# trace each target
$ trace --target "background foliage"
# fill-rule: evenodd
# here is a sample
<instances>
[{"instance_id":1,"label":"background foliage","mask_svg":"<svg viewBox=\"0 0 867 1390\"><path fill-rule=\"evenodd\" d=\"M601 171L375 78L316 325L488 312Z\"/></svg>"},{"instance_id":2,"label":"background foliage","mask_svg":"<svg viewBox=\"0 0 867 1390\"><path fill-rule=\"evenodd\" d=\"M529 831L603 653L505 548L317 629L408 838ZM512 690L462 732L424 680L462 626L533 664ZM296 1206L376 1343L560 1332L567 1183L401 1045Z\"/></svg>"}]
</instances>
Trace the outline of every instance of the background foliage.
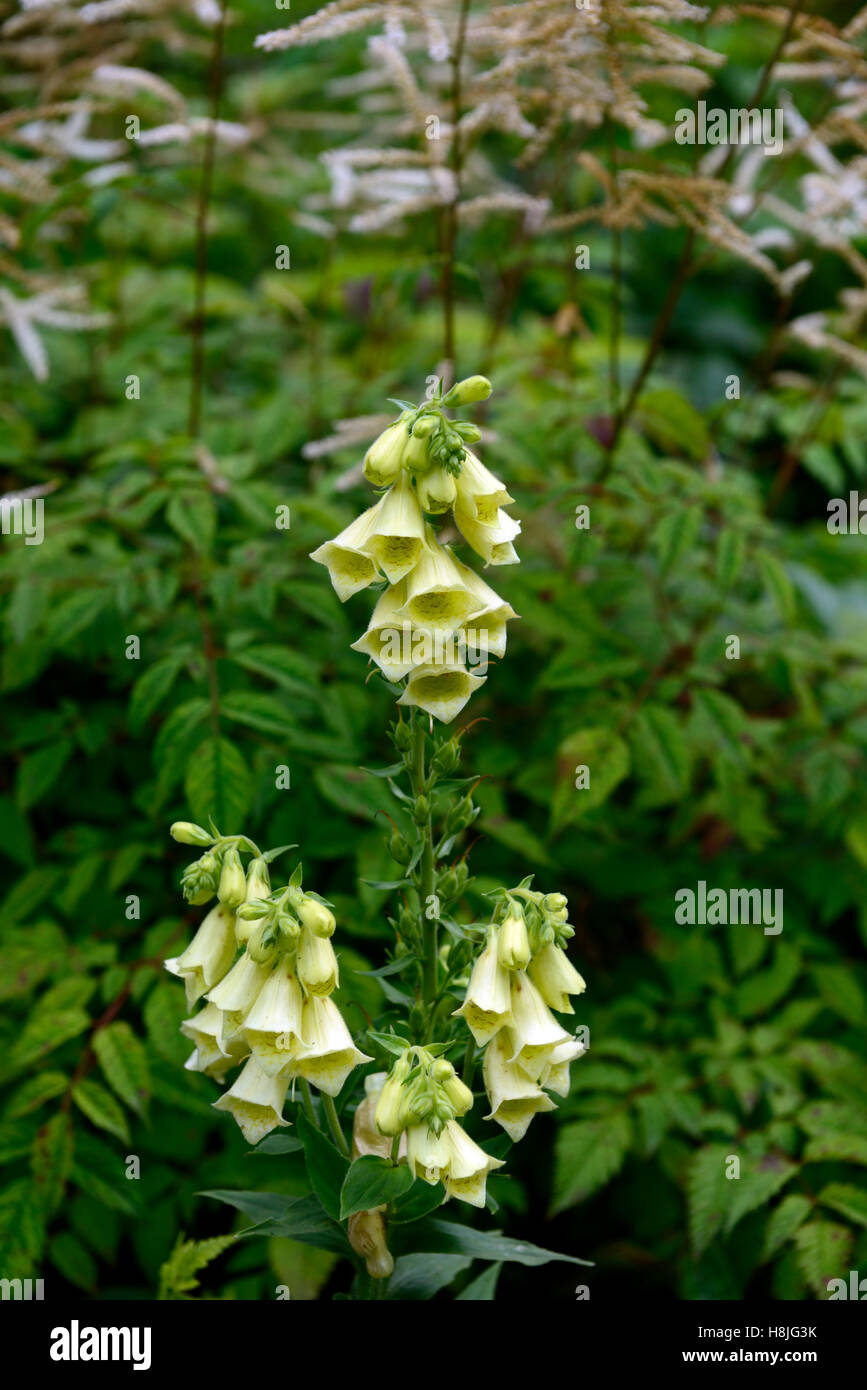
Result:
<instances>
[{"instance_id":1,"label":"background foliage","mask_svg":"<svg viewBox=\"0 0 867 1390\"><path fill-rule=\"evenodd\" d=\"M326 181L318 156L351 126L354 98L329 85L358 71L363 37L265 58L251 47L262 17L243 0L226 35L222 116L254 129L251 148L216 148L209 226L201 428L189 430L202 144L147 161L136 178L94 185L74 159L50 201L28 208L18 254L26 271L75 275L108 325L88 331L43 330L51 375L38 381L7 339L0 369L2 490L47 485L45 544L3 538L1 716L8 756L0 789L0 852L3 857L0 1274L34 1274L96 1297L201 1296L268 1298L282 1282L300 1299L345 1288L338 1255L294 1240L227 1241L227 1212L200 1192L261 1186L302 1197L310 1188L299 1154L251 1155L234 1127L210 1110L211 1082L183 1071L182 998L159 964L187 938L194 915L178 911L179 852L165 832L173 818L215 819L272 844L299 842L312 882L336 904L343 972L339 1003L357 1032L382 1004L382 983L363 973L384 961L383 894L359 882L389 878L379 783L358 770L387 760L388 696L348 645L367 620L363 594L342 609L307 553L360 510L359 446L302 454L346 417L381 416L388 396L418 396L443 351L436 218L423 216L386 233L321 236L297 211ZM711 246L689 279L612 461L612 353L627 383L638 368L682 249L679 228L616 232L602 225L528 238L505 213L461 232L456 268L458 369L494 379L483 457L506 479L524 523L521 567L498 572L498 588L521 615L506 657L471 704L468 762L485 777L473 864L479 890L524 871L568 894L577 931L571 954L590 985L577 1016L591 1027L591 1054L573 1069L573 1093L510 1154L509 1178L492 1180L506 1234L596 1261L592 1290L686 1298L808 1298L867 1259L867 971L865 751L867 740L867 559L861 537L827 534L826 499L858 487L867 472L864 383L853 369L779 331L778 294L751 266ZM711 885L784 889L785 931L676 925L673 894L704 879ZM715 30L713 46L728 59L713 97L723 107L752 91L778 31L745 15ZM144 32L144 56L202 112L207 109L210 42L189 20L187 47ZM533 194L553 188L567 209L594 196L563 136L523 178ZM506 1264L498 1295L572 1297L576 1270ZM798 312L825 308L852 277L832 252L819 251ZM95 128L106 139L122 131L123 105L100 111ZM493 1267L453 1255L458 1286ZM509 136L489 137L492 166L509 169ZM726 1183L720 1156L741 1155L742 1180ZM590 270L574 271L576 239L590 246ZM592 767L591 791L574 790L577 765ZM586 137L601 158L610 137L601 126ZM141 1180L126 1179L126 1155L141 1156ZM279 245L291 246L291 270L274 269ZM741 399L725 399L725 378L740 375ZM275 769L289 765L292 790L276 790ZM795 158L780 173L793 187L804 171ZM291 529L274 529L278 506L291 507ZM590 530L574 526L580 503L590 505ZM740 659L725 659L728 635L740 636ZM140 400L125 397L128 375L140 377ZM179 1230L209 1247L175 1246ZM423 1279L399 1296L428 1296Z\"/></svg>"}]
</instances>

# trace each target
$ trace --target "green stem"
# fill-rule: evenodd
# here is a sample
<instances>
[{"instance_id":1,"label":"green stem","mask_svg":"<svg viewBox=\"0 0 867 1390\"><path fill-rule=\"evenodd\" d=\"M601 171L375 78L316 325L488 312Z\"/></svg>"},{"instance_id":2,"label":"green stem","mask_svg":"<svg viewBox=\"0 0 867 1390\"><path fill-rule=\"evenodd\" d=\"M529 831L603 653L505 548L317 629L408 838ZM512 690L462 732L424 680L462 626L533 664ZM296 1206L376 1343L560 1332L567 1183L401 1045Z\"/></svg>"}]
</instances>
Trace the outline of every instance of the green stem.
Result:
<instances>
[{"instance_id":1,"label":"green stem","mask_svg":"<svg viewBox=\"0 0 867 1390\"><path fill-rule=\"evenodd\" d=\"M466 1086L472 1089L472 1082L474 1073L476 1056L476 1051L474 1038L471 1035L467 1042L462 1067L461 1078Z\"/></svg>"},{"instance_id":2,"label":"green stem","mask_svg":"<svg viewBox=\"0 0 867 1390\"><path fill-rule=\"evenodd\" d=\"M336 1111L335 1103L332 1097L323 1092L320 1097L323 1110L333 1137L338 1147L343 1154L348 1156L350 1151Z\"/></svg>"},{"instance_id":3,"label":"green stem","mask_svg":"<svg viewBox=\"0 0 867 1390\"><path fill-rule=\"evenodd\" d=\"M423 948L423 997L426 1004L432 1004L437 994L438 923L436 915L428 916L429 901L433 895L434 863L431 820L429 815L427 821L418 828L423 840L423 849L420 865L418 886ZM423 716L417 716L414 732L412 775L413 792L416 799L425 793L425 732Z\"/></svg>"},{"instance_id":4,"label":"green stem","mask_svg":"<svg viewBox=\"0 0 867 1390\"><path fill-rule=\"evenodd\" d=\"M301 1101L304 1111L307 1117L314 1127L319 1128L316 1118L309 1083L301 1077L300 1082Z\"/></svg>"}]
</instances>

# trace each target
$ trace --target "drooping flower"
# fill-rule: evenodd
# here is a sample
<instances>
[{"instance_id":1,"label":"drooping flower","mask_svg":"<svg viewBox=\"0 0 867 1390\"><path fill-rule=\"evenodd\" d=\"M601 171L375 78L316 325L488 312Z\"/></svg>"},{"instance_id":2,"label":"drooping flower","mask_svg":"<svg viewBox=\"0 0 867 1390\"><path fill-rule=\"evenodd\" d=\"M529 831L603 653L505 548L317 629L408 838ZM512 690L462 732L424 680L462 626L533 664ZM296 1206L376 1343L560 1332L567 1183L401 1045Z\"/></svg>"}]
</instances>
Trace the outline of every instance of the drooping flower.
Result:
<instances>
[{"instance_id":1,"label":"drooping flower","mask_svg":"<svg viewBox=\"0 0 867 1390\"><path fill-rule=\"evenodd\" d=\"M217 1080L222 1080L226 1073L247 1055L249 1050L239 1039L224 1047L222 1040L222 1016L216 1005L209 1003L193 1017L182 1022L179 1030L195 1044L195 1050L184 1065L186 1069L204 1072Z\"/></svg>"},{"instance_id":2,"label":"drooping flower","mask_svg":"<svg viewBox=\"0 0 867 1390\"><path fill-rule=\"evenodd\" d=\"M256 1144L277 1126L287 1126L289 1122L282 1118L282 1110L285 1102L289 1081L286 1072L271 1076L264 1071L256 1058L251 1056L230 1088L212 1105L215 1109L232 1114L248 1143Z\"/></svg>"},{"instance_id":3,"label":"drooping flower","mask_svg":"<svg viewBox=\"0 0 867 1390\"><path fill-rule=\"evenodd\" d=\"M475 962L467 988L464 1002L454 1015L463 1017L477 1044L483 1047L511 1018L510 976L500 963L498 955L498 933L492 930L488 935L487 944Z\"/></svg>"},{"instance_id":4,"label":"drooping flower","mask_svg":"<svg viewBox=\"0 0 867 1390\"><path fill-rule=\"evenodd\" d=\"M222 904L218 904L207 914L190 944L180 956L164 961L165 969L184 980L187 1002L190 1007L204 994L221 980L229 970L236 954L235 923L234 913Z\"/></svg>"},{"instance_id":5,"label":"drooping flower","mask_svg":"<svg viewBox=\"0 0 867 1390\"><path fill-rule=\"evenodd\" d=\"M373 1059L356 1048L338 1008L330 998L311 994L304 1002L302 1013L302 1029L305 1045L303 1053L291 1063L290 1070L292 1075L302 1077L331 1096L338 1095L349 1074L356 1066Z\"/></svg>"},{"instance_id":6,"label":"drooping flower","mask_svg":"<svg viewBox=\"0 0 867 1390\"><path fill-rule=\"evenodd\" d=\"M450 722L462 710L473 694L488 678L475 675L455 661L416 666L410 673L407 685L396 703L406 707L418 707L445 723Z\"/></svg>"},{"instance_id":7,"label":"drooping flower","mask_svg":"<svg viewBox=\"0 0 867 1390\"><path fill-rule=\"evenodd\" d=\"M509 1030L503 1030L487 1045L483 1060L483 1072L485 1087L491 1106L491 1111L485 1118L494 1120L506 1131L515 1143L523 1138L534 1116L557 1108L541 1087L519 1066L510 1059L514 1046Z\"/></svg>"},{"instance_id":8,"label":"drooping flower","mask_svg":"<svg viewBox=\"0 0 867 1390\"><path fill-rule=\"evenodd\" d=\"M436 1133L426 1120L407 1128L407 1163L415 1178L419 1178L432 1185L439 1182L450 1161L450 1151L444 1133Z\"/></svg>"},{"instance_id":9,"label":"drooping flower","mask_svg":"<svg viewBox=\"0 0 867 1390\"><path fill-rule=\"evenodd\" d=\"M368 655L379 667L386 679L394 683L406 677L419 661L413 658L413 625L402 611L406 598L406 581L402 580L396 585L390 586L382 592L377 602L366 631L363 636L351 644L352 649Z\"/></svg>"},{"instance_id":10,"label":"drooping flower","mask_svg":"<svg viewBox=\"0 0 867 1390\"><path fill-rule=\"evenodd\" d=\"M449 550L439 544L433 532L428 528L425 547L407 580L406 598L402 611L415 628L450 635L468 618L478 610L479 603L460 572Z\"/></svg>"},{"instance_id":11,"label":"drooping flower","mask_svg":"<svg viewBox=\"0 0 867 1390\"><path fill-rule=\"evenodd\" d=\"M491 525L496 521L498 511L514 501L501 481L492 474L471 451L467 450L456 482L457 508L468 517L485 525Z\"/></svg>"},{"instance_id":12,"label":"drooping flower","mask_svg":"<svg viewBox=\"0 0 867 1390\"><path fill-rule=\"evenodd\" d=\"M561 1044L554 1048L549 1056L540 1076L540 1086L563 1097L568 1096L570 1087L570 1063L583 1055L587 1049L584 1043L573 1038L567 1043Z\"/></svg>"},{"instance_id":13,"label":"drooping flower","mask_svg":"<svg viewBox=\"0 0 867 1390\"><path fill-rule=\"evenodd\" d=\"M511 1017L510 1021L511 1039L514 1045L511 1061L518 1062L533 1079L537 1079L550 1060L555 1047L573 1040L555 1019L538 990L526 974L520 971L511 975Z\"/></svg>"},{"instance_id":14,"label":"drooping flower","mask_svg":"<svg viewBox=\"0 0 867 1390\"><path fill-rule=\"evenodd\" d=\"M395 483L370 512L370 530L364 549L391 584L395 584L413 570L424 550L425 522L411 480L403 470Z\"/></svg>"},{"instance_id":15,"label":"drooping flower","mask_svg":"<svg viewBox=\"0 0 867 1390\"><path fill-rule=\"evenodd\" d=\"M484 560L487 565L497 566L519 563L519 558L512 543L521 531L521 525L500 508L491 522L483 522L475 515L463 508L458 500L454 512L455 522L467 542Z\"/></svg>"},{"instance_id":16,"label":"drooping flower","mask_svg":"<svg viewBox=\"0 0 867 1390\"><path fill-rule=\"evenodd\" d=\"M304 1051L302 1023L303 995L289 962L285 956L279 959L258 994L238 1031L266 1075L275 1076Z\"/></svg>"},{"instance_id":17,"label":"drooping flower","mask_svg":"<svg viewBox=\"0 0 867 1390\"><path fill-rule=\"evenodd\" d=\"M547 944L533 959L529 968L529 975L547 1005L559 1013L574 1013L569 996L583 993L586 988L584 979L573 966L563 950L554 944Z\"/></svg>"},{"instance_id":18,"label":"drooping flower","mask_svg":"<svg viewBox=\"0 0 867 1390\"><path fill-rule=\"evenodd\" d=\"M207 995L208 1000L220 1010L222 1022L222 1035L221 1040L224 1045L237 1033L257 998L269 975L269 966L255 961L246 949L231 970Z\"/></svg>"},{"instance_id":19,"label":"drooping flower","mask_svg":"<svg viewBox=\"0 0 867 1390\"><path fill-rule=\"evenodd\" d=\"M455 1120L449 1120L441 1137L444 1141L447 1154L446 1165L446 1197L459 1199L479 1208L483 1208L486 1200L486 1182L488 1174L495 1169L504 1166L504 1161L490 1156L471 1138Z\"/></svg>"},{"instance_id":20,"label":"drooping flower","mask_svg":"<svg viewBox=\"0 0 867 1390\"><path fill-rule=\"evenodd\" d=\"M327 568L332 585L339 599L343 602L378 579L382 577L373 559L365 548L371 534L370 518L377 508L371 508L357 518L336 537L320 546L310 555L311 559Z\"/></svg>"}]
</instances>

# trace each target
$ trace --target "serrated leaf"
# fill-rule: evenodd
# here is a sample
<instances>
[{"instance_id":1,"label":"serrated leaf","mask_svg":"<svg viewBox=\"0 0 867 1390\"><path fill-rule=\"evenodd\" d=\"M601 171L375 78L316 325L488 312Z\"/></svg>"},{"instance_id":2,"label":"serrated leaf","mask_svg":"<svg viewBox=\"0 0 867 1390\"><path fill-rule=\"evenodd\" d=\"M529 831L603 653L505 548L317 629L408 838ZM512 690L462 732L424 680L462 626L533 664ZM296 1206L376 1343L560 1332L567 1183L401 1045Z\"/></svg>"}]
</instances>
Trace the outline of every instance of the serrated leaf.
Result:
<instances>
[{"instance_id":1,"label":"serrated leaf","mask_svg":"<svg viewBox=\"0 0 867 1390\"><path fill-rule=\"evenodd\" d=\"M730 1233L742 1217L769 1202L790 1180L798 1170L798 1165L777 1153L770 1153L758 1158L746 1157L742 1160L740 1178L729 1184L730 1201L724 1227L725 1233Z\"/></svg>"},{"instance_id":2,"label":"serrated leaf","mask_svg":"<svg viewBox=\"0 0 867 1390\"><path fill-rule=\"evenodd\" d=\"M662 516L653 528L650 538L651 545L656 553L661 575L665 577L688 555L695 549L701 527L702 515L697 506L684 503Z\"/></svg>"},{"instance_id":3,"label":"serrated leaf","mask_svg":"<svg viewBox=\"0 0 867 1390\"><path fill-rule=\"evenodd\" d=\"M187 1241L181 1232L169 1258L161 1267L160 1274L158 1299L163 1300L179 1299L199 1286L198 1273L235 1243L238 1237L232 1234L200 1241Z\"/></svg>"},{"instance_id":4,"label":"serrated leaf","mask_svg":"<svg viewBox=\"0 0 867 1390\"><path fill-rule=\"evenodd\" d=\"M556 831L578 820L605 802L630 771L630 756L628 746L613 730L603 726L585 728L571 735L559 746L557 753L557 777L552 804L552 828ZM576 769L587 767L589 775L589 785L577 787Z\"/></svg>"},{"instance_id":5,"label":"serrated leaf","mask_svg":"<svg viewBox=\"0 0 867 1390\"><path fill-rule=\"evenodd\" d=\"M827 1185L819 1194L818 1201L838 1212L857 1224L867 1227L867 1192L862 1188L857 1188L849 1184L836 1182Z\"/></svg>"},{"instance_id":6,"label":"serrated leaf","mask_svg":"<svg viewBox=\"0 0 867 1390\"><path fill-rule=\"evenodd\" d=\"M136 1114L143 1116L146 1112L150 1091L150 1078L146 1054L140 1041L126 1022L115 1021L95 1032L92 1045L105 1078L115 1092Z\"/></svg>"},{"instance_id":7,"label":"serrated leaf","mask_svg":"<svg viewBox=\"0 0 867 1390\"><path fill-rule=\"evenodd\" d=\"M687 1189L690 1241L694 1253L697 1257L708 1247L712 1239L722 1229L737 1180L726 1176L731 1152L728 1146L712 1145L699 1150L690 1161L687 1172Z\"/></svg>"},{"instance_id":8,"label":"serrated leaf","mask_svg":"<svg viewBox=\"0 0 867 1390\"><path fill-rule=\"evenodd\" d=\"M837 1223L817 1219L800 1228L795 1235L796 1256L799 1268L811 1289L820 1297L827 1297L827 1283L834 1278L848 1278L854 1237L850 1229Z\"/></svg>"},{"instance_id":9,"label":"serrated leaf","mask_svg":"<svg viewBox=\"0 0 867 1390\"><path fill-rule=\"evenodd\" d=\"M133 687L128 706L128 723L131 730L135 732L141 729L145 722L156 710L169 692L177 676L183 665L184 659L181 654L172 654L154 662L143 672Z\"/></svg>"},{"instance_id":10,"label":"serrated leaf","mask_svg":"<svg viewBox=\"0 0 867 1390\"><path fill-rule=\"evenodd\" d=\"M127 1145L130 1139L129 1128L124 1114L114 1097L104 1087L94 1080L87 1078L76 1084L72 1091L73 1100L92 1123L98 1127L109 1132Z\"/></svg>"},{"instance_id":11,"label":"serrated leaf","mask_svg":"<svg viewBox=\"0 0 867 1390\"><path fill-rule=\"evenodd\" d=\"M632 1125L624 1112L616 1111L602 1117L566 1125L556 1136L552 1208L552 1215L585 1199L607 1183L623 1166L632 1138Z\"/></svg>"},{"instance_id":12,"label":"serrated leaf","mask_svg":"<svg viewBox=\"0 0 867 1390\"><path fill-rule=\"evenodd\" d=\"M253 791L252 780L245 760L235 744L224 738L209 738L191 754L186 770L184 788L193 818L200 823L213 815L225 835L239 832L251 804Z\"/></svg>"},{"instance_id":13,"label":"serrated leaf","mask_svg":"<svg viewBox=\"0 0 867 1390\"><path fill-rule=\"evenodd\" d=\"M211 549L216 528L216 510L214 500L210 493L203 490L176 493L171 496L165 511L166 520L176 533L199 553L206 554Z\"/></svg>"},{"instance_id":14,"label":"serrated leaf","mask_svg":"<svg viewBox=\"0 0 867 1390\"><path fill-rule=\"evenodd\" d=\"M766 1227L762 1258L763 1262L771 1259L794 1234L806 1219L812 1209L810 1199L801 1194L791 1194L783 1199L779 1206L775 1208Z\"/></svg>"}]
</instances>

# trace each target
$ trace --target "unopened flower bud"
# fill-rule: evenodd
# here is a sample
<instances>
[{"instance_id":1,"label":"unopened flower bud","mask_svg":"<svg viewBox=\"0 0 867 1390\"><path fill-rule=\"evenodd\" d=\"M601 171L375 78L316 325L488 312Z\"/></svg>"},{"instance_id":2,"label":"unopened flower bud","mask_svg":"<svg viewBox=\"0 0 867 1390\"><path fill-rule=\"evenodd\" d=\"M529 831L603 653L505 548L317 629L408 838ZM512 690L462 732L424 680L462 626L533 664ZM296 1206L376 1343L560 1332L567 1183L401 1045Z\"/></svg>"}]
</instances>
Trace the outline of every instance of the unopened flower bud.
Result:
<instances>
[{"instance_id":1,"label":"unopened flower bud","mask_svg":"<svg viewBox=\"0 0 867 1390\"><path fill-rule=\"evenodd\" d=\"M247 944L247 952L249 956L256 964L264 965L275 957L277 946L277 931L275 923L265 919L254 929Z\"/></svg>"},{"instance_id":2,"label":"unopened flower bud","mask_svg":"<svg viewBox=\"0 0 867 1390\"><path fill-rule=\"evenodd\" d=\"M428 438L415 432L408 438L403 451L403 464L409 472L416 474L422 474L430 468L432 462Z\"/></svg>"},{"instance_id":3,"label":"unopened flower bud","mask_svg":"<svg viewBox=\"0 0 867 1390\"><path fill-rule=\"evenodd\" d=\"M223 861L218 890L218 899L231 910L235 910L245 901L247 894L247 883L242 864L237 849L231 847L226 851Z\"/></svg>"},{"instance_id":4,"label":"unopened flower bud","mask_svg":"<svg viewBox=\"0 0 867 1390\"><path fill-rule=\"evenodd\" d=\"M180 843L201 847L205 847L213 843L214 837L202 827L194 823L181 821L172 824L170 831L171 836Z\"/></svg>"},{"instance_id":5,"label":"unopened flower bud","mask_svg":"<svg viewBox=\"0 0 867 1390\"><path fill-rule=\"evenodd\" d=\"M518 971L526 969L530 961L531 955L529 940L524 915L512 908L500 927L498 945L498 959L501 966L509 971Z\"/></svg>"},{"instance_id":6,"label":"unopened flower bud","mask_svg":"<svg viewBox=\"0 0 867 1390\"><path fill-rule=\"evenodd\" d=\"M413 809L413 819L417 825L422 826L426 824L430 817L431 812L430 807L430 802L426 796L422 795L416 799Z\"/></svg>"},{"instance_id":7,"label":"unopened flower bud","mask_svg":"<svg viewBox=\"0 0 867 1390\"><path fill-rule=\"evenodd\" d=\"M308 929L302 933L298 956L298 975L306 990L313 995L326 996L333 992L339 982L339 974L336 956L329 940L315 935Z\"/></svg>"},{"instance_id":8,"label":"unopened flower bud","mask_svg":"<svg viewBox=\"0 0 867 1390\"><path fill-rule=\"evenodd\" d=\"M249 902L256 899L266 899L271 892L270 875L267 862L261 857L256 857L250 861L247 869L246 880L246 901Z\"/></svg>"},{"instance_id":9,"label":"unopened flower bud","mask_svg":"<svg viewBox=\"0 0 867 1390\"><path fill-rule=\"evenodd\" d=\"M554 914L562 912L568 908L568 900L562 893L556 892L547 894L543 897L543 905L547 912Z\"/></svg>"},{"instance_id":10,"label":"unopened flower bud","mask_svg":"<svg viewBox=\"0 0 867 1390\"><path fill-rule=\"evenodd\" d=\"M393 1137L402 1132L405 1127L404 1117L407 1098L404 1082L410 1070L412 1059L408 1051L398 1058L385 1082L378 1098L374 1114L374 1121L377 1129L384 1135Z\"/></svg>"},{"instance_id":11,"label":"unopened flower bud","mask_svg":"<svg viewBox=\"0 0 867 1390\"><path fill-rule=\"evenodd\" d=\"M430 770L438 776L450 776L459 766L461 753L459 740L453 738L438 747L431 758L430 765Z\"/></svg>"},{"instance_id":12,"label":"unopened flower bud","mask_svg":"<svg viewBox=\"0 0 867 1390\"><path fill-rule=\"evenodd\" d=\"M492 385L488 379L480 375L474 375L455 384L443 399L443 405L449 408L462 406L485 400L491 395Z\"/></svg>"},{"instance_id":13,"label":"unopened flower bud","mask_svg":"<svg viewBox=\"0 0 867 1390\"><path fill-rule=\"evenodd\" d=\"M469 1111L473 1105L473 1093L457 1075L453 1066L445 1059L438 1059L431 1069L431 1075L453 1108L456 1116L460 1117Z\"/></svg>"},{"instance_id":14,"label":"unopened flower bud","mask_svg":"<svg viewBox=\"0 0 867 1390\"><path fill-rule=\"evenodd\" d=\"M404 450L409 437L406 425L402 419L391 425L381 433L367 451L364 459L363 470L365 478L376 487L382 488L391 486L399 476Z\"/></svg>"},{"instance_id":15,"label":"unopened flower bud","mask_svg":"<svg viewBox=\"0 0 867 1390\"><path fill-rule=\"evenodd\" d=\"M419 478L416 489L419 503L423 511L432 514L440 514L446 512L454 503L458 492L454 476L443 467L439 465L430 469L423 477Z\"/></svg>"},{"instance_id":16,"label":"unopened flower bud","mask_svg":"<svg viewBox=\"0 0 867 1390\"><path fill-rule=\"evenodd\" d=\"M295 910L302 923L317 937L327 938L333 935L336 924L334 916L328 907L313 896L304 896L296 905Z\"/></svg>"},{"instance_id":17,"label":"unopened flower bud","mask_svg":"<svg viewBox=\"0 0 867 1390\"><path fill-rule=\"evenodd\" d=\"M411 748L413 740L413 735L410 726L401 719L396 724L392 725L392 737L396 747L401 752L407 752Z\"/></svg>"},{"instance_id":18,"label":"unopened flower bud","mask_svg":"<svg viewBox=\"0 0 867 1390\"><path fill-rule=\"evenodd\" d=\"M391 837L389 841L389 851L393 859L402 866L408 865L412 857L412 848L405 838L396 831Z\"/></svg>"}]
</instances>

